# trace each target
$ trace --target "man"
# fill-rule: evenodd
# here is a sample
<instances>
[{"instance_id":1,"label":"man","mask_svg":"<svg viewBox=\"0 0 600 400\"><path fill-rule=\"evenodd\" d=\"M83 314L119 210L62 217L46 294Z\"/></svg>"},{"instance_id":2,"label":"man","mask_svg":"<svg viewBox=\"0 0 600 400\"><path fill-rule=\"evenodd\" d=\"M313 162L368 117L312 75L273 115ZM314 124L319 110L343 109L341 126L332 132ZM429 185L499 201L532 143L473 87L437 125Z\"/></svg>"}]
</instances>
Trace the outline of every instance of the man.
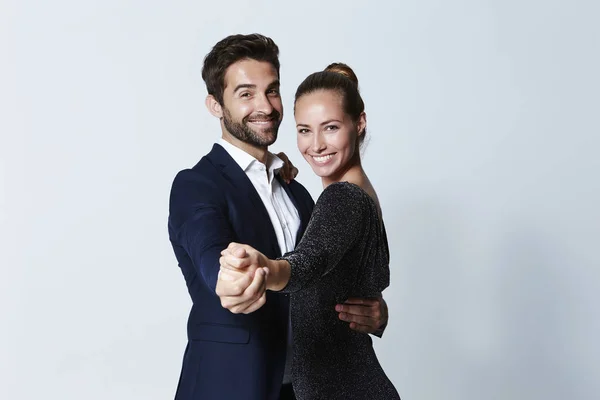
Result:
<instances>
[{"instance_id":1,"label":"man","mask_svg":"<svg viewBox=\"0 0 600 400\"><path fill-rule=\"evenodd\" d=\"M229 309L223 307L216 293L220 253L231 242L247 243L272 258L292 250L301 237L310 217L314 203L306 189L294 181L286 182L277 174L284 163L280 158L269 153L268 146L275 142L283 114L283 109L279 92L279 71L278 48L270 38L256 34L230 36L217 43L205 59L202 74L208 90L206 105L211 114L220 119L222 138L193 168L180 171L174 180L170 196L169 236L193 302L188 322L188 341L176 396L176 400L213 399L281 400L294 398L290 380L291 336L289 329L289 297L271 291L260 297L256 297L257 288L265 284L264 275L256 274L251 284L240 281L237 286L244 289L228 302L226 296L223 302ZM372 333L387 323L387 309L383 300L350 299L348 303L336 307L341 319L351 322L349 329Z\"/></svg>"}]
</instances>

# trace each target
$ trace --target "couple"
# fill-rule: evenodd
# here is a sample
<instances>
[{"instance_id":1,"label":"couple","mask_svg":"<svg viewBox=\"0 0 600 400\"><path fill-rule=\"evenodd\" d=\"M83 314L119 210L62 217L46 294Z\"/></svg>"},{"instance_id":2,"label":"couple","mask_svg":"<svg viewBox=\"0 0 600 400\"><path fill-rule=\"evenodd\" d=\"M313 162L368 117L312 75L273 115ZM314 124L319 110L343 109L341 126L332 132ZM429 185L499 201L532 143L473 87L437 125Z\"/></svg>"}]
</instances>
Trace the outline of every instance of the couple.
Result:
<instances>
[{"instance_id":1,"label":"couple","mask_svg":"<svg viewBox=\"0 0 600 400\"><path fill-rule=\"evenodd\" d=\"M193 302L188 322L188 341L176 396L178 400L213 399L283 400L290 399L400 399L378 362L368 332L380 336L387 322L387 307L380 294L389 284L387 239L376 194L360 164L359 146L365 135L366 119L356 77L349 67L337 63L306 78L295 94L298 148L324 184L324 190L315 205L306 189L282 171L294 169L289 164L266 150L276 139L283 112L279 90L279 70L278 49L272 39L256 34L230 36L217 43L205 59L202 75L208 89L207 109L221 121L222 138L195 167L179 172L172 185L170 201L169 236Z\"/></svg>"}]
</instances>

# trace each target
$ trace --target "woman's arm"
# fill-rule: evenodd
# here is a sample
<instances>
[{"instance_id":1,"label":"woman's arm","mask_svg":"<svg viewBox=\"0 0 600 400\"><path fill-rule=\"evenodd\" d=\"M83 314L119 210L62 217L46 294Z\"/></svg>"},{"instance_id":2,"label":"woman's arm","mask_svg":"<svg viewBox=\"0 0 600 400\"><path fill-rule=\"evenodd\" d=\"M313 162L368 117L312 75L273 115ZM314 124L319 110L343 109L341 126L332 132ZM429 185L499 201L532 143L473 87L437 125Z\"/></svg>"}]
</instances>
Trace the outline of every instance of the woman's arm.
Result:
<instances>
[{"instance_id":1,"label":"woman's arm","mask_svg":"<svg viewBox=\"0 0 600 400\"><path fill-rule=\"evenodd\" d=\"M221 268L240 272L244 271L248 276L253 276L256 269L265 267L269 272L267 278L267 288L271 290L292 293L310 285L319 278L337 267L343 256L356 245L358 238L363 234L368 212L368 200L365 193L358 187L345 183L337 183L329 186L322 194L316 204L308 226L297 248L276 260L269 259L260 252L248 245L232 243L223 251L220 262ZM235 254L241 251L242 257Z\"/></svg>"},{"instance_id":2,"label":"woman's arm","mask_svg":"<svg viewBox=\"0 0 600 400\"><path fill-rule=\"evenodd\" d=\"M344 183L336 183L327 187L320 196L315 206L308 226L300 242L294 251L287 253L277 261L285 260L288 264L278 263L273 265L273 274L278 276L275 281L282 292L293 293L311 285L321 277L338 267L344 267L339 263L345 255L357 245L369 217L369 200L364 191L355 185ZM287 285L282 287L282 283L290 270Z\"/></svg>"}]
</instances>

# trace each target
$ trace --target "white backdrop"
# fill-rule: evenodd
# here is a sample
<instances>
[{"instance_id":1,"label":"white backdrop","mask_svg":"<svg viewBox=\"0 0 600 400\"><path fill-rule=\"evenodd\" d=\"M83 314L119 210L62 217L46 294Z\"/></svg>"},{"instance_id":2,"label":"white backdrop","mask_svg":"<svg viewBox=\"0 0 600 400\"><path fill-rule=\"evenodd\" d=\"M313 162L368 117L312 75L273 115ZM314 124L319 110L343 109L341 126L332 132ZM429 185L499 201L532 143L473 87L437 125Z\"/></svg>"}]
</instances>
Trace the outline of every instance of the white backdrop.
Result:
<instances>
[{"instance_id":1,"label":"white backdrop","mask_svg":"<svg viewBox=\"0 0 600 400\"><path fill-rule=\"evenodd\" d=\"M600 321L597 310L600 293L599 219L600 79L598 3L591 1L445 1L423 0L364 2L306 0L292 4L264 1L35 0L3 1L0 9L1 249L0 292L0 399L172 399L185 345L185 324L190 302L168 240L166 226L170 183L178 170L193 166L219 136L218 122L204 108L205 88L200 75L202 58L218 40L232 33L259 32L270 36L280 45L285 116L275 151L285 150L302 170L298 178L317 198L321 184L296 150L292 108L293 92L304 77L336 60L354 67L366 102L370 139L364 164L381 198L392 254L392 285L385 293L391 311L389 330L375 345L381 362L404 399L596 399L600 390Z\"/></svg>"}]
</instances>

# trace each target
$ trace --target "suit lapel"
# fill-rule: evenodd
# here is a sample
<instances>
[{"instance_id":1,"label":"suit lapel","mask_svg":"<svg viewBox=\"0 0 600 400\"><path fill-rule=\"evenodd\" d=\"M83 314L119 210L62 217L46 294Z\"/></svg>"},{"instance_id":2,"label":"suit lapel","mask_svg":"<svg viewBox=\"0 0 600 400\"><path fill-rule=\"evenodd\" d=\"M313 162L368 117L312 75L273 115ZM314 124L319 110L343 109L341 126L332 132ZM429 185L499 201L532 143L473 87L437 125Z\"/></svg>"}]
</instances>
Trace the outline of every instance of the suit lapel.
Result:
<instances>
[{"instance_id":1,"label":"suit lapel","mask_svg":"<svg viewBox=\"0 0 600 400\"><path fill-rule=\"evenodd\" d=\"M269 215L262 200L247 175L223 147L217 144L215 144L208 156L215 165L220 168L223 175L232 185L242 198L249 201L248 213L253 213L260 222L260 229L265 232L272 247L273 254L280 255L280 251L276 235Z\"/></svg>"}]
</instances>

